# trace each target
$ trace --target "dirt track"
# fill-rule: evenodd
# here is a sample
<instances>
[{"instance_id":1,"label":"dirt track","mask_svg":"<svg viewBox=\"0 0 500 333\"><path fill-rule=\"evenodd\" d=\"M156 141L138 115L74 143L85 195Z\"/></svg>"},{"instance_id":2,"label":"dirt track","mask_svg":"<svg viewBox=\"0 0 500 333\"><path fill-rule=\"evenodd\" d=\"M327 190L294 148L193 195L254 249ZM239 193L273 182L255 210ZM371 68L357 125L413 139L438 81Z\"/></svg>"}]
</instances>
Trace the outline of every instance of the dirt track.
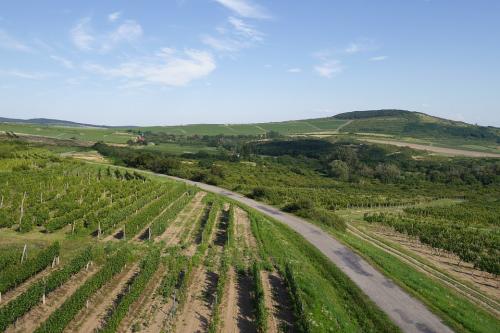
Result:
<instances>
[{"instance_id":1,"label":"dirt track","mask_svg":"<svg viewBox=\"0 0 500 333\"><path fill-rule=\"evenodd\" d=\"M386 140L373 139L363 138L358 138L359 140L374 143L393 145L400 147L407 147L418 150L422 150L431 152L451 156L457 156L474 157L478 158L487 157L500 158L500 154L490 153L486 152L472 151L457 149L448 148L418 144L404 142L400 141Z\"/></svg>"}]
</instances>

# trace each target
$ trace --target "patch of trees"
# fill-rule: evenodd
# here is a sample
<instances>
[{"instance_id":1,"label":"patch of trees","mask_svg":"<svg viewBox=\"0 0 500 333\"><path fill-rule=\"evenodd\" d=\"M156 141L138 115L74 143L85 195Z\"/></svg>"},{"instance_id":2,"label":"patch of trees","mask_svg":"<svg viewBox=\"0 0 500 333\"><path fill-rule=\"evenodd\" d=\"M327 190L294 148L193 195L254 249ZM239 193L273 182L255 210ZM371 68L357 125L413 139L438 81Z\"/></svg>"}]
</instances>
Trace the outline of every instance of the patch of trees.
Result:
<instances>
[{"instance_id":1,"label":"patch of trees","mask_svg":"<svg viewBox=\"0 0 500 333\"><path fill-rule=\"evenodd\" d=\"M406 124L402 132L407 135L435 137L454 137L466 139L477 139L493 141L499 143L500 141L500 136L493 128L480 126L454 126L435 123L427 123L411 122Z\"/></svg>"},{"instance_id":2,"label":"patch of trees","mask_svg":"<svg viewBox=\"0 0 500 333\"><path fill-rule=\"evenodd\" d=\"M382 117L398 117L411 118L415 118L416 112L394 109L382 109L380 110L357 111L348 112L339 114L334 116L333 118L350 120L353 119L362 119Z\"/></svg>"},{"instance_id":3,"label":"patch of trees","mask_svg":"<svg viewBox=\"0 0 500 333\"><path fill-rule=\"evenodd\" d=\"M296 140L276 140L268 142L251 143L249 149L255 154L278 157L274 161L286 165L292 165L296 169L311 169L333 178L343 181L358 182L364 179L369 180L376 180L386 183L397 183L416 184L426 181L442 183L463 184L472 184L479 183L485 185L496 183L500 180L500 162L495 160L467 159L445 159L429 158L418 160L413 157L415 152L407 148L363 144L351 141L340 141L332 143L324 140L300 139ZM302 174L307 174L303 171L295 173Z\"/></svg>"}]
</instances>

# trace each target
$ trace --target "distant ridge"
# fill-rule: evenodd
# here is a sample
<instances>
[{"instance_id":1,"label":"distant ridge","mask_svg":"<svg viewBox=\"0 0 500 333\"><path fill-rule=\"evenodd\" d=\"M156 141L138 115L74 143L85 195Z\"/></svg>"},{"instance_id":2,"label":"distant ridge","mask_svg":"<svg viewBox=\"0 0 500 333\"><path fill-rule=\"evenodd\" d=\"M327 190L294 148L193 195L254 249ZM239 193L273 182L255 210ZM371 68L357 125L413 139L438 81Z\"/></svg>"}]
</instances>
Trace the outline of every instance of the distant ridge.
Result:
<instances>
[{"instance_id":1,"label":"distant ridge","mask_svg":"<svg viewBox=\"0 0 500 333\"><path fill-rule=\"evenodd\" d=\"M0 117L0 122L7 123L35 124L40 125L68 126L73 127L89 127L108 128L109 126L80 123L76 122L63 120L44 118L20 119Z\"/></svg>"},{"instance_id":2,"label":"distant ridge","mask_svg":"<svg viewBox=\"0 0 500 333\"><path fill-rule=\"evenodd\" d=\"M354 111L342 113L333 116L333 118L350 120L351 119L363 119L381 117L399 117L397 116L408 118L412 118L416 116L416 114L420 114L425 115L423 113L405 110L395 109L382 109L378 110Z\"/></svg>"}]
</instances>

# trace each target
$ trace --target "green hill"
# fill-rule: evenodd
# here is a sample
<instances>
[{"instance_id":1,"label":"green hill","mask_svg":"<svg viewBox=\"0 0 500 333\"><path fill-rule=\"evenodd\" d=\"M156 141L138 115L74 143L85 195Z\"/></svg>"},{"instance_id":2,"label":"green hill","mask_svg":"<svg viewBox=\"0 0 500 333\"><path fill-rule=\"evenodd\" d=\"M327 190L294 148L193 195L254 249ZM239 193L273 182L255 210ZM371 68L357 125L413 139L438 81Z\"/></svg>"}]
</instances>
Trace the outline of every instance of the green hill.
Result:
<instances>
[{"instance_id":1,"label":"green hill","mask_svg":"<svg viewBox=\"0 0 500 333\"><path fill-rule=\"evenodd\" d=\"M357 111L339 114L332 118L350 121L347 125L342 128L341 132L372 134L382 134L396 136L402 136L418 138L457 139L466 139L477 140L500 143L500 128L473 125L461 122L431 116L423 113L400 110L374 110L372 111Z\"/></svg>"},{"instance_id":2,"label":"green hill","mask_svg":"<svg viewBox=\"0 0 500 333\"><path fill-rule=\"evenodd\" d=\"M479 126L441 118L418 112L392 109L356 111L339 114L331 117L277 122L245 124L194 124L188 125L137 127L131 126L100 128L96 127L80 127L60 126L61 122L55 120L45 121L41 124L10 122L3 122L0 118L0 131L4 131L59 138L120 143L125 143L139 133L151 133L164 135L205 136L224 135L228 136L237 135L245 135L249 136L262 135L272 131L285 135L306 135L320 137L332 135L362 138L370 137L374 138L381 137L388 139L423 144L474 150L497 152L500 141L500 129L495 127ZM60 124L54 127L53 123Z\"/></svg>"}]
</instances>

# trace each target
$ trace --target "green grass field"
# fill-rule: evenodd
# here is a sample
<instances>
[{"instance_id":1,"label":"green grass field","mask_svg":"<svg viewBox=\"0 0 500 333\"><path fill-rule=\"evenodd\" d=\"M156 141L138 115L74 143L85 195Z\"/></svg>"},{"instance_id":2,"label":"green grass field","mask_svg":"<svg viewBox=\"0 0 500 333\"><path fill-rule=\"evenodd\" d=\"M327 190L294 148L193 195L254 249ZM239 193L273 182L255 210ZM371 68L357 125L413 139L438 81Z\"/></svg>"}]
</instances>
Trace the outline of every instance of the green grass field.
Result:
<instances>
[{"instance_id":1,"label":"green grass field","mask_svg":"<svg viewBox=\"0 0 500 333\"><path fill-rule=\"evenodd\" d=\"M217 135L221 134L226 135L255 135L264 134L270 131L275 131L285 135L288 134L296 134L336 130L336 129L347 121L330 118L317 119L294 121L275 122L269 123L245 124L198 124L179 126L164 126L142 127L138 130L156 132L163 132L168 134L187 135Z\"/></svg>"},{"instance_id":2,"label":"green grass field","mask_svg":"<svg viewBox=\"0 0 500 333\"><path fill-rule=\"evenodd\" d=\"M125 143L135 135L116 129L106 129L96 128L74 127L50 126L43 125L15 124L0 123L0 131L5 131L23 134L42 136L59 139L75 139L81 141L103 141L111 143Z\"/></svg>"}]
</instances>

